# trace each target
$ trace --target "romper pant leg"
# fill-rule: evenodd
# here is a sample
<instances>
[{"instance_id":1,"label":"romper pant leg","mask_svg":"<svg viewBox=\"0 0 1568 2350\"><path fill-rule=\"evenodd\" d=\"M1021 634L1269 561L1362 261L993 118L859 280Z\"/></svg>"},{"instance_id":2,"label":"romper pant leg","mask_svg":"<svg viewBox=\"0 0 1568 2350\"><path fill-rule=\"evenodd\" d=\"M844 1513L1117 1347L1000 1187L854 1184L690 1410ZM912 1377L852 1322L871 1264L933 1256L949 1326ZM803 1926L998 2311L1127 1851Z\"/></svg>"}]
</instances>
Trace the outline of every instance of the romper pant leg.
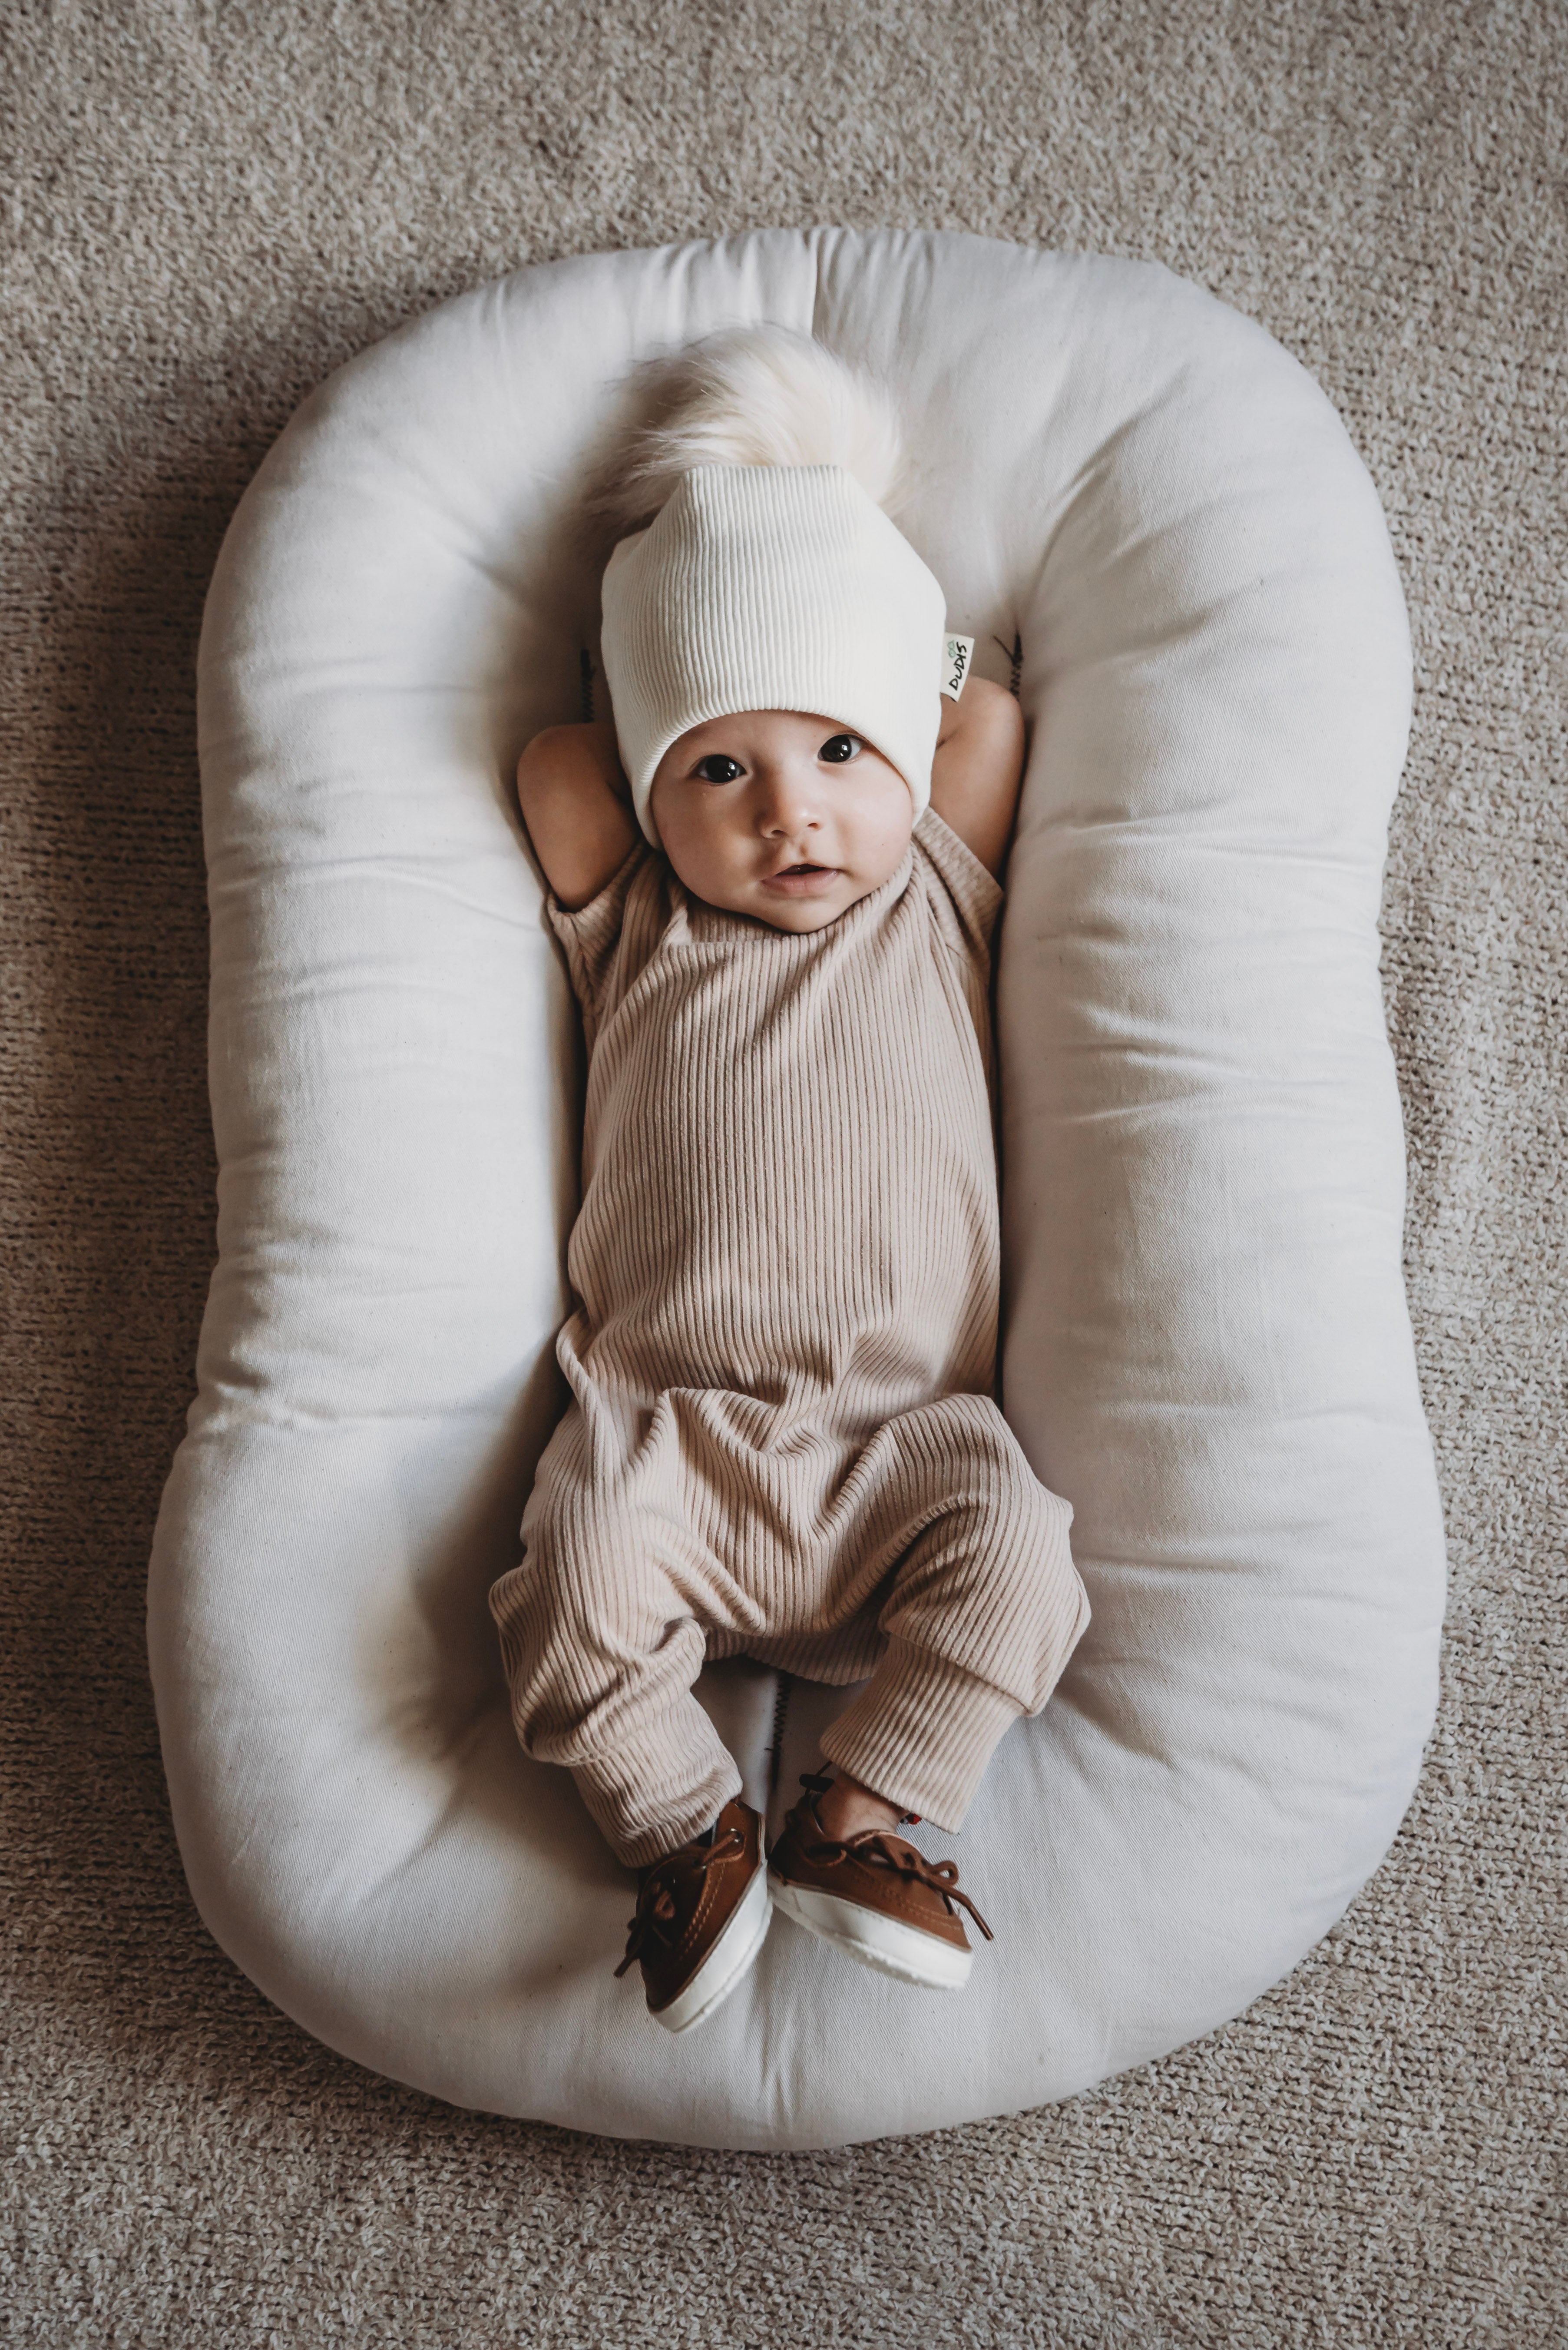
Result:
<instances>
[{"instance_id":1,"label":"romper pant leg","mask_svg":"<svg viewBox=\"0 0 1568 2350\"><path fill-rule=\"evenodd\" d=\"M1042 1710L1088 1621L1088 1602L1067 1544L1072 1507L1040 1483L1002 1412L989 1397L960 1395L898 1415L872 1439L849 1481L868 1480L857 1533L872 1570L892 1576L876 1621L888 1642L870 1680L821 1741L823 1753L862 1783L950 1832L957 1831L998 1741L1013 1719Z\"/></svg>"},{"instance_id":2,"label":"romper pant leg","mask_svg":"<svg viewBox=\"0 0 1568 2350\"><path fill-rule=\"evenodd\" d=\"M524 1523L525 1559L493 1586L489 1604L498 1625L517 1736L533 1758L571 1768L587 1808L625 1866L646 1866L707 1828L742 1786L739 1770L691 1689L705 1659L705 1634L691 1606L716 1564L678 1519L592 1477L580 1413L574 1404L548 1445Z\"/></svg>"}]
</instances>

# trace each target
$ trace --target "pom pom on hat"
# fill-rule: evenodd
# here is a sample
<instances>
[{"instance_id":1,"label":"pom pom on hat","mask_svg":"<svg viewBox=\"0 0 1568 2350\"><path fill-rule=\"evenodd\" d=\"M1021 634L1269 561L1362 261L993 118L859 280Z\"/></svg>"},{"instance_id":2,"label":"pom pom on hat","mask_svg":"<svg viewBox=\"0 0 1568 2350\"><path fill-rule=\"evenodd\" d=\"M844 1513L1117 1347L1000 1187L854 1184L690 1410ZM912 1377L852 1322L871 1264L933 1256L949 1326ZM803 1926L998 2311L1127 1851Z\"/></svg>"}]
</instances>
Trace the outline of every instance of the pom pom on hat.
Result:
<instances>
[{"instance_id":1,"label":"pom pom on hat","mask_svg":"<svg viewBox=\"0 0 1568 2350\"><path fill-rule=\"evenodd\" d=\"M649 523L672 497L683 475L698 468L839 466L851 474L883 510L896 514L904 493L908 469L899 421L890 399L876 380L812 337L772 323L721 330L645 365L634 379L644 417L603 462L588 491L587 507L616 540Z\"/></svg>"}]
</instances>

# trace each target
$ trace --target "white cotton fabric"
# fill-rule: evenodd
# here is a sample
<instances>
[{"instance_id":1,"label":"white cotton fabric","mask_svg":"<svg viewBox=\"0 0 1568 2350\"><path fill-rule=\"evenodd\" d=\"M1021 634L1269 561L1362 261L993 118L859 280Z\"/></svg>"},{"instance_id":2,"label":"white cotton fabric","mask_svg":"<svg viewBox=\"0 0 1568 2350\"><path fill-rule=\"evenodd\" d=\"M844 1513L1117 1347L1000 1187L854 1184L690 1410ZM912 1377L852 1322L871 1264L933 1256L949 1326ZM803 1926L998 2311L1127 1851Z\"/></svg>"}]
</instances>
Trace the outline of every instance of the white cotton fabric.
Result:
<instances>
[{"instance_id":1,"label":"white cotton fabric","mask_svg":"<svg viewBox=\"0 0 1568 2350\"><path fill-rule=\"evenodd\" d=\"M1366 472L1324 394L1262 328L1161 269L938 234L812 230L572 260L529 270L436 309L343 369L308 400L245 493L213 577L201 652L201 746L213 922L212 1076L220 1239L190 1425L165 1492L151 1572L150 1648L175 1823L196 1903L223 1948L305 2027L364 2064L461 2105L660 2140L779 2149L919 2130L1057 2098L1216 2027L1297 1964L1378 1863L1407 1804L1435 1698L1444 1544L1401 1277L1404 1146L1377 970L1379 878L1408 719L1408 635L1386 527ZM900 521L988 675L1006 681L1016 640L1032 745L998 945L1005 1410L1041 1481L1067 1498L1094 1619L1049 1707L1006 1736L953 1851L995 1934L961 1999L908 1992L779 1926L736 1997L701 2032L673 2041L612 1976L632 1893L562 1773L520 1753L487 1606L561 1402L554 1359L582 1112L576 1016L510 787L521 744L603 689L576 501L632 364L723 324L767 319L810 329L888 380L911 420L924 488ZM726 1665L701 1687L753 1790L771 1734L773 1678ZM843 1691L793 1698L781 1757L786 1791Z\"/></svg>"},{"instance_id":2,"label":"white cotton fabric","mask_svg":"<svg viewBox=\"0 0 1568 2350\"><path fill-rule=\"evenodd\" d=\"M907 780L917 818L928 804L938 725L945 606L941 587L908 541L851 473L835 465L697 468L685 475L651 525L617 546L607 567L602 593L602 654L621 757L644 837L659 845L649 802L655 773L666 750L687 731L709 720L743 712L781 710L818 714L865 737Z\"/></svg>"}]
</instances>

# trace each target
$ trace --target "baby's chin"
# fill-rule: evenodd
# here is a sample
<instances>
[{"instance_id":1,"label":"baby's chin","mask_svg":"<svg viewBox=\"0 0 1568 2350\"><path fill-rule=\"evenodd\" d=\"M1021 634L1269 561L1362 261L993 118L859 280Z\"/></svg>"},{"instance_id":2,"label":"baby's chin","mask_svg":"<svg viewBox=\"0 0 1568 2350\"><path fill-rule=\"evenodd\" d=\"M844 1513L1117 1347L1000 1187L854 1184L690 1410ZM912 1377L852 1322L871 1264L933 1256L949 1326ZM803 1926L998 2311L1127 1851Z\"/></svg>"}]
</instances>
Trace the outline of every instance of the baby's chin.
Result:
<instances>
[{"instance_id":1,"label":"baby's chin","mask_svg":"<svg viewBox=\"0 0 1568 2350\"><path fill-rule=\"evenodd\" d=\"M732 891L710 877L708 889L682 872L680 877L689 890L717 910L752 918L778 930L803 935L826 927L881 885L878 879L860 879L838 872L831 881L822 881L801 890L773 889L761 882Z\"/></svg>"},{"instance_id":2,"label":"baby's chin","mask_svg":"<svg viewBox=\"0 0 1568 2350\"><path fill-rule=\"evenodd\" d=\"M691 854L686 843L664 848L674 871L690 894L717 910L733 913L794 934L823 929L882 886L897 869L909 844L907 833L901 839L877 841L868 856L857 857L854 868L820 868L815 872L764 877L750 871L736 879L728 859Z\"/></svg>"}]
</instances>

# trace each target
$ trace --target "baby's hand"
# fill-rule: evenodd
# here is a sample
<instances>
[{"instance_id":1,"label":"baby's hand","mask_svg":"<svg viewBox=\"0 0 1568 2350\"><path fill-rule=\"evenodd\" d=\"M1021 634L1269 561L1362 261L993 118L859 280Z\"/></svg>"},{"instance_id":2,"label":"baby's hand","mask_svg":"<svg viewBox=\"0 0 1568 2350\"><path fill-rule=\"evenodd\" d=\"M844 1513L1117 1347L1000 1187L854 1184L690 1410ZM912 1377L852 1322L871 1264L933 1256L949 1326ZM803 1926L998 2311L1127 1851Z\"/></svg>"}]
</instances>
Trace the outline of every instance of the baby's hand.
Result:
<instances>
[{"instance_id":1,"label":"baby's hand","mask_svg":"<svg viewBox=\"0 0 1568 2350\"><path fill-rule=\"evenodd\" d=\"M620 765L613 722L550 727L533 738L522 754L517 770L518 803L527 832L552 890L563 907L572 910L588 903L613 876L642 836L633 810L629 785Z\"/></svg>"}]
</instances>

